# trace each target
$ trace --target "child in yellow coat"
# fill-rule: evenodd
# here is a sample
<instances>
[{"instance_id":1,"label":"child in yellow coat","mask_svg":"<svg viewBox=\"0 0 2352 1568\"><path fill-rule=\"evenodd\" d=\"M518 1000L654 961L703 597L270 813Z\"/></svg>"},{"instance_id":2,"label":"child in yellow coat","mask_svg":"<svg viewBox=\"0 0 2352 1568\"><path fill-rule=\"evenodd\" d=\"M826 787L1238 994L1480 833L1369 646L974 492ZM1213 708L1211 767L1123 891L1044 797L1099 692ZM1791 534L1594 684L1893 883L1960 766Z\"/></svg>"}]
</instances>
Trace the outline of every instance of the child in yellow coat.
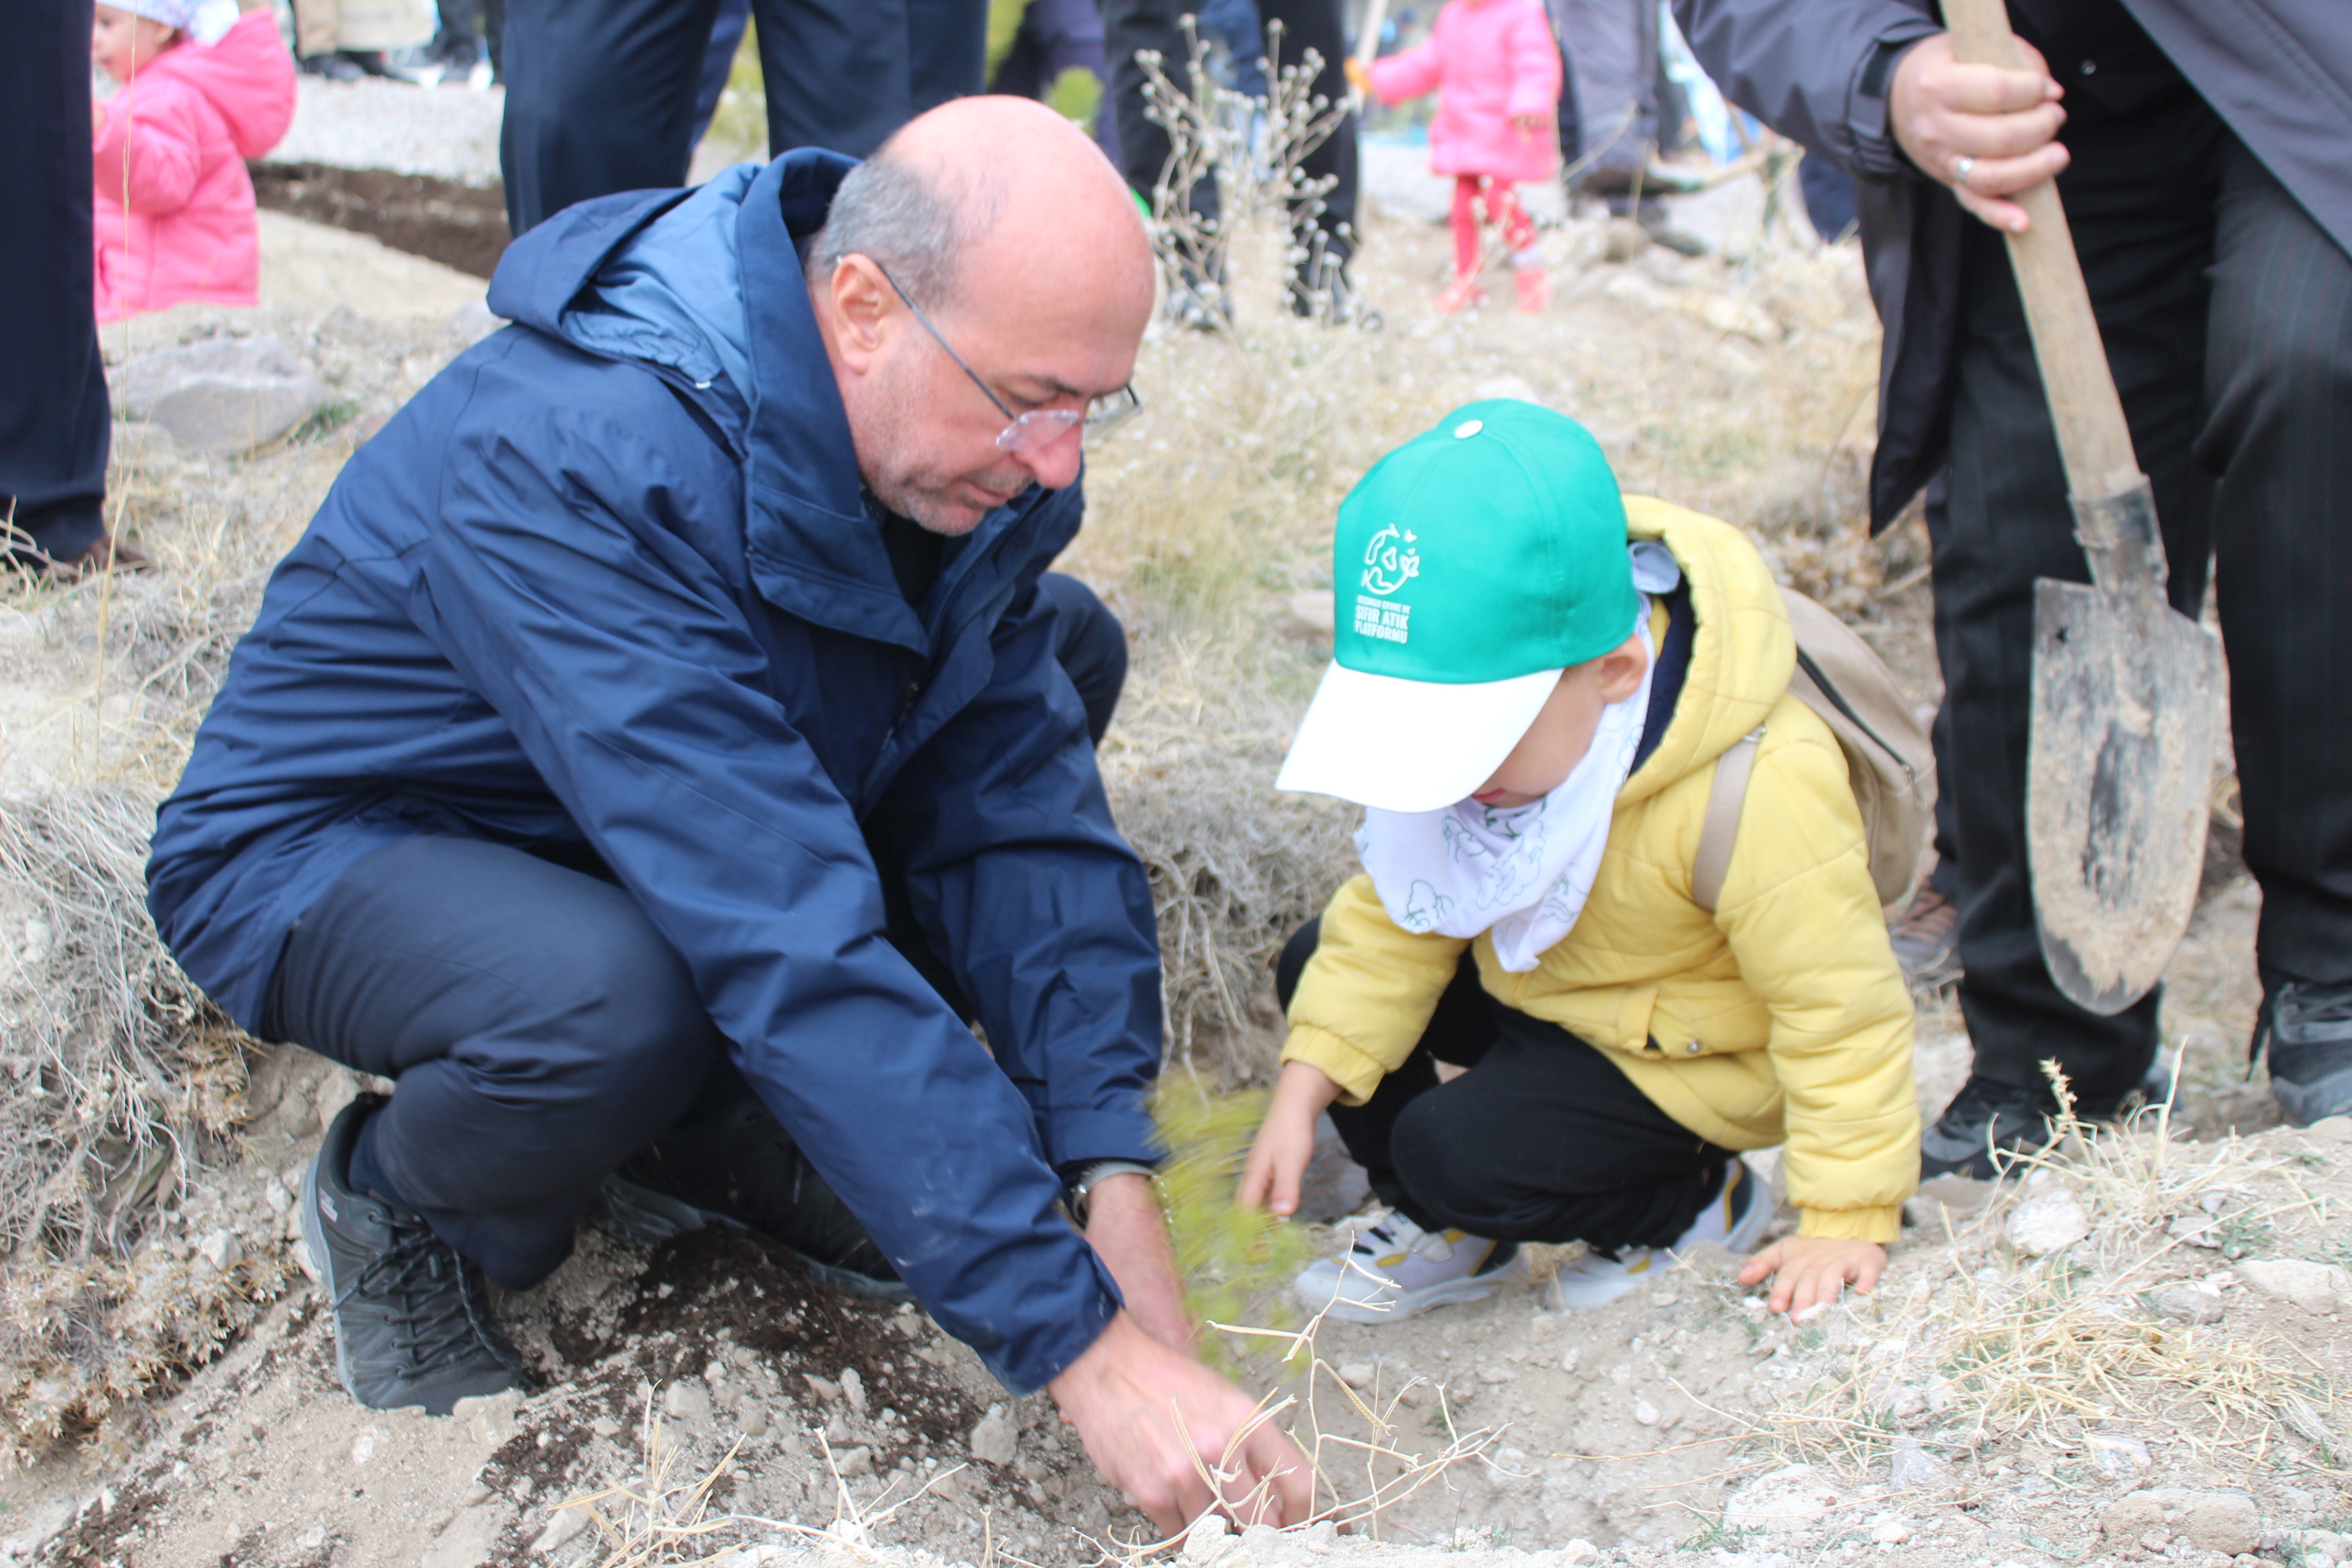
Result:
<instances>
[{"instance_id":1,"label":"child in yellow coat","mask_svg":"<svg viewBox=\"0 0 2352 1568\"><path fill-rule=\"evenodd\" d=\"M1291 1026L1276 1096L1241 1183L1244 1204L1290 1213L1325 1109L1391 1213L1341 1258L1308 1268L1297 1287L1310 1309L1373 1322L1486 1294L1517 1269L1518 1243L1586 1243L1554 1287L1559 1307L1593 1307L1632 1289L1664 1253L1711 1239L1743 1253L1757 1244L1774 1207L1738 1153L1779 1144L1798 1232L1749 1260L1742 1282L1774 1277L1771 1308L1796 1311L1875 1283L1919 1171L1910 1002L1886 937L1843 758L1827 727L1788 691L1795 647L1771 574L1752 544L1724 522L1621 492L1591 437L1565 416L1507 399L1470 405L1381 461L1340 507L1336 550L1336 652L1277 784L1364 804L1364 868L1289 945L1277 975ZM1694 900L1693 866L1717 755L1761 727L1739 832L1713 910ZM1441 1082L1440 1062L1471 1069Z\"/></svg>"}]
</instances>

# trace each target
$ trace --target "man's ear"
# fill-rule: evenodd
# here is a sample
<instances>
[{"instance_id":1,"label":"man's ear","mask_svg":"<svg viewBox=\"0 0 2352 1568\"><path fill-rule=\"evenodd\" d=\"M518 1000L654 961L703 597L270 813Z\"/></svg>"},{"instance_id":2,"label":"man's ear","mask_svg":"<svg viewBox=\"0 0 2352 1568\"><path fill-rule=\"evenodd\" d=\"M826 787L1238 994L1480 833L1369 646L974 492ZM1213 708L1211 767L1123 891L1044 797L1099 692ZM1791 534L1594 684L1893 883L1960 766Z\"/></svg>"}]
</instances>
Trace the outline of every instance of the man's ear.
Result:
<instances>
[{"instance_id":1,"label":"man's ear","mask_svg":"<svg viewBox=\"0 0 2352 1568\"><path fill-rule=\"evenodd\" d=\"M837 323L836 352L845 366L861 372L868 368L882 348L887 334L883 325L899 303L877 268L866 257L853 254L843 258L836 265L828 289Z\"/></svg>"},{"instance_id":2,"label":"man's ear","mask_svg":"<svg viewBox=\"0 0 2352 1568\"><path fill-rule=\"evenodd\" d=\"M1637 635L1600 658L1600 691L1604 701L1613 703L1628 700L1638 691L1648 667L1649 656Z\"/></svg>"}]
</instances>

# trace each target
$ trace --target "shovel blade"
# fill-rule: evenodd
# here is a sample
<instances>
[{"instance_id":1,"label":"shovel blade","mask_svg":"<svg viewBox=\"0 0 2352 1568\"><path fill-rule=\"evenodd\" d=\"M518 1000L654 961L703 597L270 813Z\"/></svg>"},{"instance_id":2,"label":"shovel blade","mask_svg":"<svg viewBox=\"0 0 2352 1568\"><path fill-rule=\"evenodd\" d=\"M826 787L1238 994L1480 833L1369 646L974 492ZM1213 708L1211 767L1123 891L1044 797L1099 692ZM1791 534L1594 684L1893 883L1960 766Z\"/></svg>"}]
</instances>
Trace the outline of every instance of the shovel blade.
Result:
<instances>
[{"instance_id":1,"label":"shovel blade","mask_svg":"<svg viewBox=\"0 0 2352 1568\"><path fill-rule=\"evenodd\" d=\"M2154 986L2179 944L2193 910L2202 868L2222 667L2218 641L2185 616L2087 586L2045 580L2037 582L2027 814L2030 868L2042 950L2059 990L2089 1012L2109 1016L2130 1006Z\"/></svg>"}]
</instances>

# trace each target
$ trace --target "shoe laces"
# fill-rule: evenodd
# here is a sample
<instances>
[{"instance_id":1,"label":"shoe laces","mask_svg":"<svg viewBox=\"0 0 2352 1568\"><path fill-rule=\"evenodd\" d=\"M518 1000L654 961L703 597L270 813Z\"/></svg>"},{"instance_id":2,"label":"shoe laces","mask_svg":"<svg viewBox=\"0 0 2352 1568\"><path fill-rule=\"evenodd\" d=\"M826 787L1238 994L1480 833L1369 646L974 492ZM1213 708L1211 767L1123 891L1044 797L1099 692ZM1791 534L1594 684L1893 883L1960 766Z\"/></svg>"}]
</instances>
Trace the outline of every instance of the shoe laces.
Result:
<instances>
[{"instance_id":1,"label":"shoe laces","mask_svg":"<svg viewBox=\"0 0 2352 1568\"><path fill-rule=\"evenodd\" d=\"M486 1292L455 1249L434 1234L421 1219L386 1212L392 1240L336 1298L338 1310L358 1296L393 1308L393 1346L407 1359L403 1375L416 1376L449 1365L473 1352L486 1351L511 1368L514 1359L502 1352L489 1325Z\"/></svg>"}]
</instances>

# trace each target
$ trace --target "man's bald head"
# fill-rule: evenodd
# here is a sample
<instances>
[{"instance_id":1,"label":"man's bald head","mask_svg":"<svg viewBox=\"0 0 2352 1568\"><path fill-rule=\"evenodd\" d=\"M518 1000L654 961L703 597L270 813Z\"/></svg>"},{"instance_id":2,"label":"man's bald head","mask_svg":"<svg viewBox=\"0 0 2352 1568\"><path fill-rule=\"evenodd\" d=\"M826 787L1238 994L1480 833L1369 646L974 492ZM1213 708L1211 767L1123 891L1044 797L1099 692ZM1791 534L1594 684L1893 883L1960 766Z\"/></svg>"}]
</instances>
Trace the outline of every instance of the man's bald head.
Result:
<instances>
[{"instance_id":1,"label":"man's bald head","mask_svg":"<svg viewBox=\"0 0 2352 1568\"><path fill-rule=\"evenodd\" d=\"M1148 306L1154 281L1150 243L1126 183L1091 140L1058 112L1028 99L992 96L953 100L908 122L845 179L812 249L812 283L821 283L845 255L863 254L877 261L928 311L957 310L1003 287L1006 268L1046 288L1075 288L1107 297L1102 303Z\"/></svg>"},{"instance_id":2,"label":"man's bald head","mask_svg":"<svg viewBox=\"0 0 2352 1568\"><path fill-rule=\"evenodd\" d=\"M1153 300L1155 262L1129 188L1096 146L1066 119L1034 100L985 96L952 101L914 120L843 181L811 252L807 282L867 485L887 505L941 532L961 533L1032 483L1060 489L1077 478L1081 433L1070 422L1128 384ZM1004 446L1008 422L1033 414L1055 416Z\"/></svg>"}]
</instances>

